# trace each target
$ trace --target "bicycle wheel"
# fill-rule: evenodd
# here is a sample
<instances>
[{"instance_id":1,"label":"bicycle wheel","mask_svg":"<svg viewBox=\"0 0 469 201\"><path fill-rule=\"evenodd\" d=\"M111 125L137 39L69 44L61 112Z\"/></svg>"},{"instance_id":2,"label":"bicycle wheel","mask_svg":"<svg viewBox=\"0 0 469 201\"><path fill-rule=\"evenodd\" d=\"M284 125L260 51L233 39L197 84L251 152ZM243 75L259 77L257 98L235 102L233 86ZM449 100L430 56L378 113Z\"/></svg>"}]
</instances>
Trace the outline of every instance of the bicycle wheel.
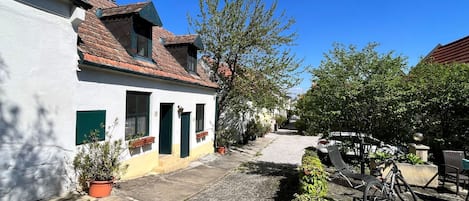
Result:
<instances>
[{"instance_id":1,"label":"bicycle wheel","mask_svg":"<svg viewBox=\"0 0 469 201\"><path fill-rule=\"evenodd\" d=\"M394 190L397 195L398 199L404 201L416 201L417 199L417 197L413 191L410 187L405 181L401 175L396 175L395 179L396 179L394 187Z\"/></svg>"},{"instance_id":2,"label":"bicycle wheel","mask_svg":"<svg viewBox=\"0 0 469 201\"><path fill-rule=\"evenodd\" d=\"M381 201L388 200L386 194L386 193L383 188L383 184L380 181L376 180L368 183L367 184L365 187L363 195L363 200L366 201Z\"/></svg>"}]
</instances>

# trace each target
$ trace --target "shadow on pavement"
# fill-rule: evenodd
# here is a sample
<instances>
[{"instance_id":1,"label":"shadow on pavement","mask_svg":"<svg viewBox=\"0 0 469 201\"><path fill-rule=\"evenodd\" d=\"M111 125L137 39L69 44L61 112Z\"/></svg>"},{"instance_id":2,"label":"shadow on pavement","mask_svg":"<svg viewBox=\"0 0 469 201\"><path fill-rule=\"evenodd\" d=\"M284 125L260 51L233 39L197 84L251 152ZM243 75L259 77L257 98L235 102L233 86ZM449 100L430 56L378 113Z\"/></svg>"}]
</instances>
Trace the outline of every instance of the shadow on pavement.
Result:
<instances>
[{"instance_id":1,"label":"shadow on pavement","mask_svg":"<svg viewBox=\"0 0 469 201\"><path fill-rule=\"evenodd\" d=\"M300 135L297 130L285 129L279 129L273 133L276 133L274 134L283 135Z\"/></svg>"},{"instance_id":2,"label":"shadow on pavement","mask_svg":"<svg viewBox=\"0 0 469 201\"><path fill-rule=\"evenodd\" d=\"M240 166L240 170L244 173L249 174L255 174L265 176L281 177L279 181L280 181L278 189L274 198L274 200L282 201L285 200L291 200L295 197L293 195L298 192L299 183L299 179L297 170L297 166L292 164L285 164L268 162L258 161L253 162L249 162L245 163Z\"/></svg>"}]
</instances>

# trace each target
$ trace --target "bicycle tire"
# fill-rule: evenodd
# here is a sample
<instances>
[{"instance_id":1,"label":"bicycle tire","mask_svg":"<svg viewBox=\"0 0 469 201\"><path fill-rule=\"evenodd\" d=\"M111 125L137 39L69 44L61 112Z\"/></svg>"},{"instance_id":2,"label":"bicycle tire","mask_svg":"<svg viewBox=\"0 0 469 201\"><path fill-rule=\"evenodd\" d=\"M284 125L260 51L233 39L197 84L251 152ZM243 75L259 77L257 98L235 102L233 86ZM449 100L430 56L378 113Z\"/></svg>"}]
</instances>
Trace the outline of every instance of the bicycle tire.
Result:
<instances>
[{"instance_id":1,"label":"bicycle tire","mask_svg":"<svg viewBox=\"0 0 469 201\"><path fill-rule=\"evenodd\" d=\"M374 181L372 181L366 184L363 194L363 201L375 201L388 200L387 197L386 193L383 190L383 185L380 181L376 180Z\"/></svg>"},{"instance_id":2,"label":"bicycle tire","mask_svg":"<svg viewBox=\"0 0 469 201\"><path fill-rule=\"evenodd\" d=\"M402 201L417 201L417 197L413 191L401 175L396 175L396 182L394 186L394 190L397 195L398 198Z\"/></svg>"}]
</instances>

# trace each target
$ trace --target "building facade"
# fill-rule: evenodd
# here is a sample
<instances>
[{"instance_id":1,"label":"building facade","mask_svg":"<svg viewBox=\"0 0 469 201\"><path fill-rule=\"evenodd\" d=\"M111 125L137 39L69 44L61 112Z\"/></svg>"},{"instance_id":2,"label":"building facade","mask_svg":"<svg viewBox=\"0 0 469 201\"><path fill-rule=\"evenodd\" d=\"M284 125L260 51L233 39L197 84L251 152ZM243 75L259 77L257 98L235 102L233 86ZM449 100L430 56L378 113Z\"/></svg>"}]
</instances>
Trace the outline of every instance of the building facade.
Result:
<instances>
[{"instance_id":1,"label":"building facade","mask_svg":"<svg viewBox=\"0 0 469 201\"><path fill-rule=\"evenodd\" d=\"M6 0L0 2L0 24L3 28L0 35L0 150L3 155L1 160L0 187L0 200L34 200L47 198L74 190L76 186L76 176L71 165L74 155L92 129L98 129L103 137L108 133L114 139L123 139L129 145L136 140L145 139L144 145L130 146L121 157L129 167L122 179L129 179L155 172L166 172L185 167L190 161L213 151L217 84L209 80L207 73L197 64L197 50L204 47L197 35L175 35L163 28L162 23L152 2L120 6L109 0L46 0L42 1L24 0L20 1Z\"/></svg>"}]
</instances>

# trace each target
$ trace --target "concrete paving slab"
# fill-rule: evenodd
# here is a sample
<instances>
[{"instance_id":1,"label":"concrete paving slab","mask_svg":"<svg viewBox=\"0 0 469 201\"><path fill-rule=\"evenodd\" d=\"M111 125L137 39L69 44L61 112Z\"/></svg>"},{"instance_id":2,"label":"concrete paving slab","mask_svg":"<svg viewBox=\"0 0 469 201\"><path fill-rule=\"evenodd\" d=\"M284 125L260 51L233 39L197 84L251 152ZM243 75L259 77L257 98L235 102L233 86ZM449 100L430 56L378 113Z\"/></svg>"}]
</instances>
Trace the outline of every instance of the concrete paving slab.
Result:
<instances>
[{"instance_id":1,"label":"concrete paving slab","mask_svg":"<svg viewBox=\"0 0 469 201\"><path fill-rule=\"evenodd\" d=\"M89 201L157 201L161 200L168 201L176 201L185 200L202 191L209 186L223 178L238 167L241 163L252 160L256 157L258 153L273 141L276 138L268 135L252 142L246 146L237 148L229 152L223 156L216 154L211 154L191 163L188 168L165 174L151 175L117 183L117 187L113 189L111 196L104 198L97 199L84 195L75 195L72 200ZM53 201L67 201L67 199L60 198Z\"/></svg>"},{"instance_id":2,"label":"concrete paving slab","mask_svg":"<svg viewBox=\"0 0 469 201\"><path fill-rule=\"evenodd\" d=\"M215 181L219 178L225 176L227 172L225 169L216 168L203 165L195 168L184 171L178 174L174 174L173 176L168 178L172 181L183 182L189 183L193 185L205 185L210 184Z\"/></svg>"}]
</instances>

